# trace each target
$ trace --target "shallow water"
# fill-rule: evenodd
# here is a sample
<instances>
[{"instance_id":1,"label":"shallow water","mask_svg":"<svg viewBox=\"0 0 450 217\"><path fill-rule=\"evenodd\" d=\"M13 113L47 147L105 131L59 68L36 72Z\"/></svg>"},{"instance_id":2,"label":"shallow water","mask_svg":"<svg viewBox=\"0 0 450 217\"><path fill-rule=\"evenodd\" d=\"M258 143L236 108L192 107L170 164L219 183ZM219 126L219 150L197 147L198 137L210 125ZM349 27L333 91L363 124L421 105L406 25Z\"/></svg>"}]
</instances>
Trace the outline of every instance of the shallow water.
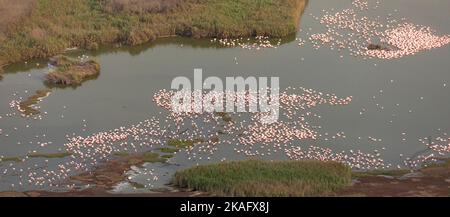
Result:
<instances>
[{"instance_id":1,"label":"shallow water","mask_svg":"<svg viewBox=\"0 0 450 217\"><path fill-rule=\"evenodd\" d=\"M308 43L299 47L293 36L283 39L283 43L278 49L246 50L239 48L221 48L207 40L196 40L180 38L162 39L154 43L131 48L105 48L96 52L74 51L71 55L87 54L95 56L102 65L101 74L97 79L85 82L79 88L52 89L52 93L38 104L41 111L46 111L41 121L16 115L6 118L6 114L17 112L9 107L9 103L19 97L27 98L37 90L45 88L43 78L47 71L46 67L35 67L37 62L46 66L45 59L9 66L3 79L0 83L0 126L0 156L23 156L34 150L40 153L52 153L64 151L63 145L67 142L66 135L87 135L137 123L152 116L163 117L167 114L152 101L153 94L162 89L170 89L171 80L177 76L192 77L194 68L203 68L203 77L216 76L223 78L227 76L279 76L281 88L294 87L304 87L327 93L334 93L340 97L354 96L350 105L336 107L322 106L315 108L314 112L320 114L323 118L314 120L316 124L322 126L319 132L333 134L345 132L346 138L327 141L320 139L313 143L318 146L331 148L337 151L354 149L370 152L387 148L381 152L382 159L397 166L403 160L399 155L410 156L426 148L417 138L445 136L450 130L450 60L450 46L444 47L395 60L365 60L361 58L346 56L339 58L338 52L323 48L316 50ZM441 35L450 34L449 16L450 1L438 0L431 2L419 0L384 0L377 12L379 16L387 15L395 9L399 10L395 16L408 18L411 22L432 27ZM147 164L144 168L166 174L148 188L162 186L170 180L170 174L177 169L192 165L218 161L224 157L228 159L240 159L245 158L224 145L211 160L187 160L188 156L182 151L170 160L178 165ZM351 1L314 0L309 2L301 21L301 31L295 36L305 38L307 29L320 30L321 26L310 14L321 16L324 10L348 8ZM12 187L20 172L0 176L0 191L33 189L37 187ZM31 167L42 159L33 159L24 163L6 162L0 163L0 171ZM139 171L131 177L133 181L145 184L149 176ZM60 162L69 159L48 159L48 168L54 167ZM43 148L29 141L53 142ZM131 186L121 185L120 191L131 191ZM369 141L368 137L383 139L379 142ZM299 145L310 145L311 141L300 141Z\"/></svg>"}]
</instances>

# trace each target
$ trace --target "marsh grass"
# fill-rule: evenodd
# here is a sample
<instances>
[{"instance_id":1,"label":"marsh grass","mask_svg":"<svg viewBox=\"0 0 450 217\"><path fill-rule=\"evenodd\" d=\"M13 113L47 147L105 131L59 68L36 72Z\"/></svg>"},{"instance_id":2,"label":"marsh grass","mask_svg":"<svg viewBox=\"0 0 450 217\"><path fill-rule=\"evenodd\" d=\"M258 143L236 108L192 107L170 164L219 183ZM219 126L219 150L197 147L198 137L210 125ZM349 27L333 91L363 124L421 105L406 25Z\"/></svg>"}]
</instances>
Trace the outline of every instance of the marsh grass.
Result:
<instances>
[{"instance_id":1,"label":"marsh grass","mask_svg":"<svg viewBox=\"0 0 450 217\"><path fill-rule=\"evenodd\" d=\"M20 22L9 22L0 20L0 27L9 25L0 38L0 66L33 58L39 58L53 56L70 47L76 47L88 49L96 49L105 44L116 44L137 45L162 37L178 35L196 38L213 37L242 37L260 35L276 37L282 37L296 32L299 22L300 15L303 11L307 0L184 0L180 1L170 0L174 5L155 0L105 0L24 0L24 12L19 14ZM4 0L0 2L0 7L7 11L11 10L14 4Z\"/></svg>"},{"instance_id":2,"label":"marsh grass","mask_svg":"<svg viewBox=\"0 0 450 217\"><path fill-rule=\"evenodd\" d=\"M126 157L130 155L130 153L126 152L117 152L113 153L114 156L121 157Z\"/></svg>"},{"instance_id":3,"label":"marsh grass","mask_svg":"<svg viewBox=\"0 0 450 217\"><path fill-rule=\"evenodd\" d=\"M157 153L149 152L147 152L143 154L142 157L143 162L152 163L158 163L156 162L164 163L168 160L167 159L162 157Z\"/></svg>"},{"instance_id":4,"label":"marsh grass","mask_svg":"<svg viewBox=\"0 0 450 217\"><path fill-rule=\"evenodd\" d=\"M112 154L115 156L121 158L126 159L130 165L140 165L144 163L166 163L168 159L172 158L175 155L171 154L168 154L162 155L159 153L157 153L150 151L142 153L134 153L134 154L126 152L117 152Z\"/></svg>"},{"instance_id":5,"label":"marsh grass","mask_svg":"<svg viewBox=\"0 0 450 217\"><path fill-rule=\"evenodd\" d=\"M185 139L172 139L168 140L167 144L170 146L178 148L178 149L189 148L195 145L195 144L204 142L204 140L202 139L184 140Z\"/></svg>"},{"instance_id":6,"label":"marsh grass","mask_svg":"<svg viewBox=\"0 0 450 217\"><path fill-rule=\"evenodd\" d=\"M172 181L176 186L208 192L220 196L318 196L330 194L350 184L351 182L351 169L341 164L333 162L299 161L272 161L249 160L206 165L187 169L176 172Z\"/></svg>"},{"instance_id":7,"label":"marsh grass","mask_svg":"<svg viewBox=\"0 0 450 217\"><path fill-rule=\"evenodd\" d=\"M376 170L361 172L353 172L352 175L355 178L359 178L375 176L381 176L379 175L387 176L398 177L407 174L411 172L410 170L402 169L397 169L393 170Z\"/></svg>"},{"instance_id":8,"label":"marsh grass","mask_svg":"<svg viewBox=\"0 0 450 217\"><path fill-rule=\"evenodd\" d=\"M3 35L7 30L9 28L13 25L18 23L25 17L29 16L36 0L0 0L0 38L4 37Z\"/></svg>"},{"instance_id":9,"label":"marsh grass","mask_svg":"<svg viewBox=\"0 0 450 217\"><path fill-rule=\"evenodd\" d=\"M23 114L28 115L36 115L40 113L40 111L32 106L36 105L43 97L45 97L52 91L49 89L43 89L41 90L37 90L35 94L29 97L25 100L20 102L19 105L20 110Z\"/></svg>"},{"instance_id":10,"label":"marsh grass","mask_svg":"<svg viewBox=\"0 0 450 217\"><path fill-rule=\"evenodd\" d=\"M171 154L175 153L179 151L179 149L173 148L159 148L158 150L163 153L167 153Z\"/></svg>"},{"instance_id":11,"label":"marsh grass","mask_svg":"<svg viewBox=\"0 0 450 217\"><path fill-rule=\"evenodd\" d=\"M49 154L43 153L33 153L26 155L26 157L31 158L63 158L68 157L73 155L73 153L66 152L62 152L60 153L47 153ZM8 157L0 158L0 162L22 162L24 158L23 156L17 156L15 157Z\"/></svg>"},{"instance_id":12,"label":"marsh grass","mask_svg":"<svg viewBox=\"0 0 450 217\"><path fill-rule=\"evenodd\" d=\"M73 155L72 153L68 152L63 152L61 153L47 153L49 154L41 153L36 153L28 154L27 156L30 158L63 158L68 157Z\"/></svg>"},{"instance_id":13,"label":"marsh grass","mask_svg":"<svg viewBox=\"0 0 450 217\"><path fill-rule=\"evenodd\" d=\"M96 61L92 59L85 61L83 61L65 56L60 55L56 57L52 58L52 62L56 69L46 75L46 81L47 85L75 86L79 86L85 81L98 76L100 72L100 64Z\"/></svg>"},{"instance_id":14,"label":"marsh grass","mask_svg":"<svg viewBox=\"0 0 450 217\"><path fill-rule=\"evenodd\" d=\"M3 157L5 158L0 158L0 162L22 162L22 158L18 157Z\"/></svg>"},{"instance_id":15,"label":"marsh grass","mask_svg":"<svg viewBox=\"0 0 450 217\"><path fill-rule=\"evenodd\" d=\"M165 159L169 159L174 157L174 155L172 154L165 154L167 155L162 155L161 158Z\"/></svg>"}]
</instances>

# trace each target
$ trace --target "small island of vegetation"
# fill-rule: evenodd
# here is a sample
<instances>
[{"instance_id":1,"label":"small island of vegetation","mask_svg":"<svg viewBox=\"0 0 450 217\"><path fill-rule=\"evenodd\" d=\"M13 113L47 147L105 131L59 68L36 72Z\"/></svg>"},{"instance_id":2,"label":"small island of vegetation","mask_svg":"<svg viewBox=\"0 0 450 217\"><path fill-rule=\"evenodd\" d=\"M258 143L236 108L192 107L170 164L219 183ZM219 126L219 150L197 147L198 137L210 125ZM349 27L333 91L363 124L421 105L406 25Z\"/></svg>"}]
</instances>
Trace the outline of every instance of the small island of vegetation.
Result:
<instances>
[{"instance_id":1,"label":"small island of vegetation","mask_svg":"<svg viewBox=\"0 0 450 217\"><path fill-rule=\"evenodd\" d=\"M40 89L42 90L37 90L35 94L29 97L25 100L20 102L19 105L19 111L28 116L40 114L40 110L34 107L37 103L39 103L42 99L43 98L47 96L51 93L51 90L49 89Z\"/></svg>"},{"instance_id":2,"label":"small island of vegetation","mask_svg":"<svg viewBox=\"0 0 450 217\"><path fill-rule=\"evenodd\" d=\"M74 86L82 85L81 83L89 79L94 78L98 76L100 72L100 64L96 61L91 59L85 60L81 59L75 59L65 56L58 56L51 59L51 64L55 69L46 75L46 83L49 85Z\"/></svg>"},{"instance_id":3,"label":"small island of vegetation","mask_svg":"<svg viewBox=\"0 0 450 217\"><path fill-rule=\"evenodd\" d=\"M350 168L339 163L333 162L303 161L274 161L274 162L255 160L239 161L199 166L179 171L175 173L173 183L177 186L211 193L220 196L308 196L316 196L328 194L349 185L352 179L352 173Z\"/></svg>"}]
</instances>

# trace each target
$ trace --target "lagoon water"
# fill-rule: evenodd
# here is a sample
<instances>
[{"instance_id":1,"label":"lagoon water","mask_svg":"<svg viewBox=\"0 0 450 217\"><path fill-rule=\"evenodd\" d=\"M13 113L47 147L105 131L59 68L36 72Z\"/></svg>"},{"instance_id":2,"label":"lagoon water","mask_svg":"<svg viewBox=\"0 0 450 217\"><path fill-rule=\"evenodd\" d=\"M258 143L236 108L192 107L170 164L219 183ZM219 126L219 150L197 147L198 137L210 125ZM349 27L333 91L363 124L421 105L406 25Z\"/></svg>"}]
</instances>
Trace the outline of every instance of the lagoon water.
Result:
<instances>
[{"instance_id":1,"label":"lagoon water","mask_svg":"<svg viewBox=\"0 0 450 217\"><path fill-rule=\"evenodd\" d=\"M17 112L8 105L20 97L27 98L37 90L45 88L42 80L49 69L35 65L47 66L47 60L36 60L9 66L0 85L0 127L0 156L25 156L29 152L35 150L40 153L52 153L64 151L63 145L67 142L66 135L87 135L137 123L152 116L165 116L165 112L152 101L153 94L162 89L170 89L171 80L178 76L193 77L194 68L203 68L203 77L212 76L224 77L229 76L279 76L281 88L294 87L304 87L327 93L334 93L340 97L354 96L350 105L334 107L321 105L313 110L323 118L313 121L323 127L318 131L332 135L342 131L348 137L329 141L321 140L314 142L318 146L331 148L336 151L347 150L358 150L369 152L378 149L385 161L396 165L402 162L400 155L411 156L427 148L417 139L427 137L436 138L450 132L450 45L445 47L393 60L365 60L347 55L339 59L339 53L324 47L316 50L308 42L303 46L297 46L296 36L306 38L305 33L308 29L320 31L322 26L309 15L321 16L325 10L351 7L351 1L314 0L309 2L301 19L301 31L294 36L283 39L283 43L276 49L247 50L240 48L224 48L205 40L197 40L182 38L168 38L133 48L105 48L95 52L74 51L69 54L75 56L82 54L96 57L102 66L101 75L96 79L85 82L79 88L52 89L52 93L38 104L41 110L49 113L40 120L21 117L17 114L8 118L6 114ZM411 22L432 27L441 35L450 34L449 15L450 2L446 0L425 1L419 0L383 0L376 15L385 16L398 8L395 16L408 18ZM168 182L172 173L177 169L201 163L209 163L217 161L224 157L228 159L238 159L245 158L225 148L209 161L189 161L183 151L170 160L177 164L146 164L145 168L154 169L161 179L152 182L153 187L161 187ZM0 176L0 191L32 189L36 187L17 187L18 172ZM0 162L0 171L25 168L45 159L30 159L26 163L10 162ZM145 183L148 176L142 173L142 169L137 168L129 173L134 182ZM29 144L30 141L53 142L45 147ZM133 191L129 185L119 185L117 191ZM49 167L67 159L48 159ZM299 145L309 146L310 141L300 141ZM369 136L382 140L378 142L369 141Z\"/></svg>"}]
</instances>

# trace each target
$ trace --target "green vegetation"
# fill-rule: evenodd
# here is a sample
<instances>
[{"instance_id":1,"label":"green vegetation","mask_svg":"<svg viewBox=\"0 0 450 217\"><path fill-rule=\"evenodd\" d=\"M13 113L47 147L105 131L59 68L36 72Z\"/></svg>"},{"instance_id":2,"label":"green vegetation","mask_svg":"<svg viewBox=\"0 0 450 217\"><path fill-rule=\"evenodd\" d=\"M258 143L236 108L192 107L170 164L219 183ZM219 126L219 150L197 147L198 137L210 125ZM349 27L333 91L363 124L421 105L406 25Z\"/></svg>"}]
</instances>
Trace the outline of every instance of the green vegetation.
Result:
<instances>
[{"instance_id":1,"label":"green vegetation","mask_svg":"<svg viewBox=\"0 0 450 217\"><path fill-rule=\"evenodd\" d=\"M184 148L188 148L194 146L195 144L204 142L204 140L202 139L184 140L182 139L172 139L168 141L168 145L171 146L181 149Z\"/></svg>"},{"instance_id":2,"label":"green vegetation","mask_svg":"<svg viewBox=\"0 0 450 217\"><path fill-rule=\"evenodd\" d=\"M143 162L152 163L160 162L161 163L165 163L167 160L167 158L165 158L161 157L158 153L147 152L142 155Z\"/></svg>"},{"instance_id":3,"label":"green vegetation","mask_svg":"<svg viewBox=\"0 0 450 217\"><path fill-rule=\"evenodd\" d=\"M43 153L32 153L27 155L27 157L32 158L62 158L67 157L72 155L72 153L67 152L63 152L61 153L51 153L47 154ZM8 157L0 158L0 162L9 162L7 161L16 162L22 162L23 158L24 157L20 157L16 156L18 157Z\"/></svg>"},{"instance_id":4,"label":"green vegetation","mask_svg":"<svg viewBox=\"0 0 450 217\"><path fill-rule=\"evenodd\" d=\"M22 159L19 157L3 157L5 158L0 158L0 162L7 162L11 161L16 162L22 162Z\"/></svg>"},{"instance_id":5,"label":"green vegetation","mask_svg":"<svg viewBox=\"0 0 450 217\"><path fill-rule=\"evenodd\" d=\"M174 157L174 155L170 154L166 154L168 155L162 155L161 158L165 159L169 159Z\"/></svg>"},{"instance_id":6,"label":"green vegetation","mask_svg":"<svg viewBox=\"0 0 450 217\"><path fill-rule=\"evenodd\" d=\"M163 153L177 153L175 152L179 151L179 149L173 148L159 148L158 150Z\"/></svg>"},{"instance_id":7,"label":"green vegetation","mask_svg":"<svg viewBox=\"0 0 450 217\"><path fill-rule=\"evenodd\" d=\"M174 156L173 154L160 155L159 153L152 152L150 151L148 152L132 154L125 152L117 152L113 154L114 156L125 159L130 165L140 165L144 163L156 163L158 162L163 163L168 162L166 161ZM167 149L167 153L169 153ZM171 153L173 153L173 152L169 152Z\"/></svg>"},{"instance_id":8,"label":"green vegetation","mask_svg":"<svg viewBox=\"0 0 450 217\"><path fill-rule=\"evenodd\" d=\"M35 94L29 97L25 100L19 103L20 110L23 114L28 115L36 115L40 113L40 111L39 110L34 108L33 105L37 104L41 99L42 98L47 96L51 91L50 89L44 89L42 90L37 90Z\"/></svg>"},{"instance_id":9,"label":"green vegetation","mask_svg":"<svg viewBox=\"0 0 450 217\"><path fill-rule=\"evenodd\" d=\"M94 60L88 60L84 61L60 55L51 59L52 64L56 67L56 70L51 72L46 76L46 80L47 84L52 85L72 86L76 86L81 85L81 83L89 79L94 78L99 75L100 71L100 64Z\"/></svg>"},{"instance_id":10,"label":"green vegetation","mask_svg":"<svg viewBox=\"0 0 450 217\"><path fill-rule=\"evenodd\" d=\"M277 37L281 37L295 32L298 27L300 16L308 0L145 0L22 0L20 11L13 7L18 6L17 1L0 1L0 7L8 11L17 11L17 16L12 16L6 13L0 15L0 66L29 59L53 56L62 52L67 48L76 47L88 49L96 49L105 44L122 44L135 45L150 41L160 37L178 35L196 38L209 37L236 37L262 35Z\"/></svg>"},{"instance_id":11,"label":"green vegetation","mask_svg":"<svg viewBox=\"0 0 450 217\"><path fill-rule=\"evenodd\" d=\"M36 153L28 154L27 156L31 158L64 158L70 156L72 156L72 153L67 152L64 152L60 153L49 153L51 154Z\"/></svg>"},{"instance_id":12,"label":"green vegetation","mask_svg":"<svg viewBox=\"0 0 450 217\"><path fill-rule=\"evenodd\" d=\"M341 164L333 162L299 161L274 161L274 162L254 160L244 161L231 162L200 166L176 172L174 176L173 183L178 186L208 192L222 196L315 196L331 194L335 191L350 184L351 182L351 169Z\"/></svg>"}]
</instances>

